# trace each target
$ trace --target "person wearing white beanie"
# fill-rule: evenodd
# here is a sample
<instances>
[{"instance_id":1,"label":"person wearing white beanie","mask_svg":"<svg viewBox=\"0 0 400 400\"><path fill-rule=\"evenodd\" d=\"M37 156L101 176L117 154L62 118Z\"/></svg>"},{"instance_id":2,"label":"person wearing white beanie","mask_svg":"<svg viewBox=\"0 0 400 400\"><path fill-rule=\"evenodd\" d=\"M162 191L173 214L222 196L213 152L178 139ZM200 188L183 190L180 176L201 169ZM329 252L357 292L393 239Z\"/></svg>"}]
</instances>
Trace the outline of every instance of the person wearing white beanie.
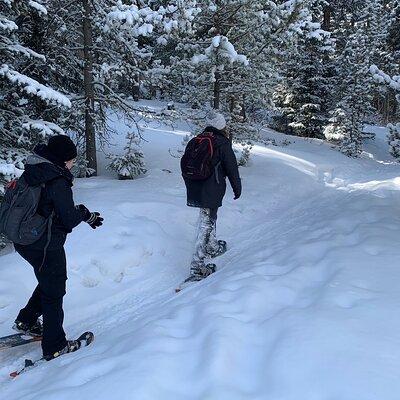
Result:
<instances>
[{"instance_id":1,"label":"person wearing white beanie","mask_svg":"<svg viewBox=\"0 0 400 400\"><path fill-rule=\"evenodd\" d=\"M214 110L207 113L205 120L207 126L201 134L190 140L181 161L181 168L187 191L187 206L200 208L200 220L195 249L190 267L190 275L181 286L178 291L188 283L202 279L215 271L215 264L206 264L206 260L220 255L226 251L227 245L225 241L216 239L216 225L218 208L222 206L222 201L226 191L226 177L228 178L234 193L235 200L241 196L241 181L236 158L226 130L226 120L222 114Z\"/></svg>"},{"instance_id":2,"label":"person wearing white beanie","mask_svg":"<svg viewBox=\"0 0 400 400\"><path fill-rule=\"evenodd\" d=\"M206 126L214 127L215 128L222 131L226 128L226 121L224 117L221 113L220 113L213 110L206 115Z\"/></svg>"}]
</instances>

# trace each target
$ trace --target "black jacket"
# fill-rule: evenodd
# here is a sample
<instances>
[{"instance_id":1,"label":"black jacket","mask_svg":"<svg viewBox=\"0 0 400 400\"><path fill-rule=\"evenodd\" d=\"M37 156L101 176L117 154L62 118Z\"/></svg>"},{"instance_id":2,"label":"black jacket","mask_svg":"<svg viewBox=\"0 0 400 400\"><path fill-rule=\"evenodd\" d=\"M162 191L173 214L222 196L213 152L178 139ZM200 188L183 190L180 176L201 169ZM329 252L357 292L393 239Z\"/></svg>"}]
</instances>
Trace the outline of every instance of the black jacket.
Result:
<instances>
[{"instance_id":1,"label":"black jacket","mask_svg":"<svg viewBox=\"0 0 400 400\"><path fill-rule=\"evenodd\" d=\"M222 205L222 201L226 191L226 182L225 178L228 177L235 196L239 197L241 193L241 184L236 157L233 151L230 140L220 131L212 127L206 127L205 132L213 133L215 140L215 154L213 158L214 172L211 177L204 181L197 181L184 179L187 190L187 205L190 206L204 208L217 208Z\"/></svg>"},{"instance_id":2,"label":"black jacket","mask_svg":"<svg viewBox=\"0 0 400 400\"><path fill-rule=\"evenodd\" d=\"M75 208L71 186L72 188L73 177L69 170L63 166L57 165L56 160L52 160L51 154L48 153L45 145L40 145L35 148L34 154L28 157L23 175L27 183L32 186L44 184L37 212L41 215L47 218L54 212L51 240L49 245L48 250L57 249L63 246L65 242L67 234L75 227L87 218L87 214L85 211ZM31 245L24 247L29 247L33 249L43 249L47 241L47 231L38 241Z\"/></svg>"}]
</instances>

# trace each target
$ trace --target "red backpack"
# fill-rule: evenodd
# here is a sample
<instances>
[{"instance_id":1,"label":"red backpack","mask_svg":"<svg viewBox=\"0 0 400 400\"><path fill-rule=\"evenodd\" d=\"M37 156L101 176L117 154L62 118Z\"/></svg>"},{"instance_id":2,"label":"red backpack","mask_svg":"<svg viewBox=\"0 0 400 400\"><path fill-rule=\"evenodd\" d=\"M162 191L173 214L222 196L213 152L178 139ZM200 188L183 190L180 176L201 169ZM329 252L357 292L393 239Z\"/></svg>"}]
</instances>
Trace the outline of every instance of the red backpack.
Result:
<instances>
[{"instance_id":1,"label":"red backpack","mask_svg":"<svg viewBox=\"0 0 400 400\"><path fill-rule=\"evenodd\" d=\"M207 179L212 175L214 167L212 160L215 152L215 139L212 133L205 132L191 139L186 146L185 152L181 159L181 169L183 177L190 180L203 180Z\"/></svg>"}]
</instances>

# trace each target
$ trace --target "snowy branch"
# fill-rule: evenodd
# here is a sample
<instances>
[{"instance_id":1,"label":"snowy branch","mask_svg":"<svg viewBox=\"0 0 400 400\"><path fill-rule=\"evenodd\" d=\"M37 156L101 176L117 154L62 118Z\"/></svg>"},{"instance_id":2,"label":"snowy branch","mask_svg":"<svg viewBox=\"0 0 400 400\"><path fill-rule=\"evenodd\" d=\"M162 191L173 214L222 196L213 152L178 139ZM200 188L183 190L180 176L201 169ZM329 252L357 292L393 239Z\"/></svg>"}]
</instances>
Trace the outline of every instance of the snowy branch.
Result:
<instances>
[{"instance_id":1,"label":"snowy branch","mask_svg":"<svg viewBox=\"0 0 400 400\"><path fill-rule=\"evenodd\" d=\"M393 89L397 91L400 91L400 76L395 76L391 77L378 68L375 64L370 67L370 72L373 76L374 79L379 83L384 83L388 85Z\"/></svg>"},{"instance_id":2,"label":"snowy branch","mask_svg":"<svg viewBox=\"0 0 400 400\"><path fill-rule=\"evenodd\" d=\"M241 63L247 66L249 62L245 55L238 54L233 45L228 39L227 37L218 35L213 38L210 46L205 50L205 54L197 55L193 56L192 61L195 64L199 63L204 62L208 59L214 55L218 55L229 60L230 63L237 62Z\"/></svg>"},{"instance_id":3,"label":"snowy branch","mask_svg":"<svg viewBox=\"0 0 400 400\"><path fill-rule=\"evenodd\" d=\"M33 8L40 14L47 15L47 9L41 4L35 1L31 0L30 0L28 4Z\"/></svg>"},{"instance_id":4,"label":"snowy branch","mask_svg":"<svg viewBox=\"0 0 400 400\"><path fill-rule=\"evenodd\" d=\"M58 134L65 134L64 130L58 126L59 125L47 121L41 120L29 120L22 125L23 128L27 130L35 130L37 131L44 137L51 135Z\"/></svg>"},{"instance_id":5,"label":"snowy branch","mask_svg":"<svg viewBox=\"0 0 400 400\"><path fill-rule=\"evenodd\" d=\"M43 62L47 61L45 56L34 51L24 46L17 44L13 45L10 45L4 48L12 52L19 53L23 54L24 55L29 58L32 57L37 58L43 61Z\"/></svg>"},{"instance_id":6,"label":"snowy branch","mask_svg":"<svg viewBox=\"0 0 400 400\"><path fill-rule=\"evenodd\" d=\"M9 81L22 87L22 88L26 93L35 95L47 102L54 102L62 106L71 107L71 103L67 97L56 91L46 86L41 84L35 80L14 70L10 69L9 65L3 64L0 68L0 75L8 79Z\"/></svg>"},{"instance_id":7,"label":"snowy branch","mask_svg":"<svg viewBox=\"0 0 400 400\"><path fill-rule=\"evenodd\" d=\"M2 16L0 16L0 29L5 30L11 31L19 29L18 28L18 26L12 21Z\"/></svg>"}]
</instances>

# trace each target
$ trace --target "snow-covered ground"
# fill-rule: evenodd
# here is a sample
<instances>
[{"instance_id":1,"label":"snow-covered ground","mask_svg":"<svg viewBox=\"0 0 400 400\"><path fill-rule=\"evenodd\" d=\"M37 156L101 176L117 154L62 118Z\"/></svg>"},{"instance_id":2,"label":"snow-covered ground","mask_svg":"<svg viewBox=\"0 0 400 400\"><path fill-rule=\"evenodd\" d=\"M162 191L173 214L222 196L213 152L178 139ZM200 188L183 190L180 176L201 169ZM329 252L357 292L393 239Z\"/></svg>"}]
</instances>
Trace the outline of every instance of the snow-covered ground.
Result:
<instances>
[{"instance_id":1,"label":"snow-covered ground","mask_svg":"<svg viewBox=\"0 0 400 400\"><path fill-rule=\"evenodd\" d=\"M219 237L228 240L229 251L217 260L218 272L176 295L173 288L187 276L198 211L185 206L185 192L179 169L179 160L170 156L180 148L185 126L178 132L155 126L147 130L144 151L149 171L145 177L132 181L118 181L106 172L100 177L75 181L75 200L105 215L104 226L94 232L84 223L69 236L67 247L69 271L68 292L65 301L65 328L72 339L85 330L94 330L97 340L89 347L42 365L13 381L8 376L9 372L19 367L25 358L40 358L38 343L0 352L0 398L10 400L116 399L125 400L396 400L400 399L400 323L398 318L400 303L400 169L388 156L384 129L377 129L378 137L367 145L368 154L358 161L347 158L320 141L290 138L292 143L287 147L255 146L250 167L242 168L243 196L235 202L229 188L218 222ZM33 289L36 282L30 267L14 253L0 257L0 335L10 334L13 320ZM282 141L281 135L267 130L264 135Z\"/></svg>"}]
</instances>

